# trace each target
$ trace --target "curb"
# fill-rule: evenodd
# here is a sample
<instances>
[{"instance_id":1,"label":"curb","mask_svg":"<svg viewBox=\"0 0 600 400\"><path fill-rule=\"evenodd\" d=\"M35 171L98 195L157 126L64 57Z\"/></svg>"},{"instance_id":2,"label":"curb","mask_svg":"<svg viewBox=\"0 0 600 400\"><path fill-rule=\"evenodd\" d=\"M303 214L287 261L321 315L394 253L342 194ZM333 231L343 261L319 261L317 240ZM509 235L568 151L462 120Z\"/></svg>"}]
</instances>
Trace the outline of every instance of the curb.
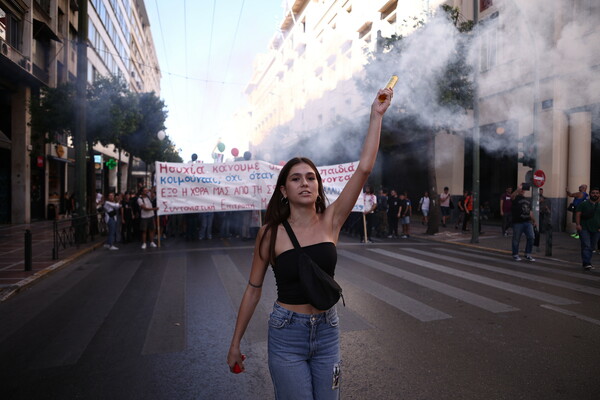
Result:
<instances>
[{"instance_id":1,"label":"curb","mask_svg":"<svg viewBox=\"0 0 600 400\"><path fill-rule=\"evenodd\" d=\"M443 238L436 238L435 235L416 235L414 236L422 240L434 241L448 244L466 247L468 248L508 255L513 255L511 250L500 249L493 247L487 247L483 245L479 244L460 242L459 241L447 240ZM539 254L535 257L558 262L562 262L566 264L575 263L571 260L566 260L559 258Z\"/></svg>"},{"instance_id":2,"label":"curb","mask_svg":"<svg viewBox=\"0 0 600 400\"><path fill-rule=\"evenodd\" d=\"M31 286L52 272L58 271L77 259L90 252L95 250L103 245L103 243L97 243L89 247L83 249L67 258L56 263L37 272L31 276L1 290L0 291L0 302L4 302L15 295L19 292Z\"/></svg>"}]
</instances>

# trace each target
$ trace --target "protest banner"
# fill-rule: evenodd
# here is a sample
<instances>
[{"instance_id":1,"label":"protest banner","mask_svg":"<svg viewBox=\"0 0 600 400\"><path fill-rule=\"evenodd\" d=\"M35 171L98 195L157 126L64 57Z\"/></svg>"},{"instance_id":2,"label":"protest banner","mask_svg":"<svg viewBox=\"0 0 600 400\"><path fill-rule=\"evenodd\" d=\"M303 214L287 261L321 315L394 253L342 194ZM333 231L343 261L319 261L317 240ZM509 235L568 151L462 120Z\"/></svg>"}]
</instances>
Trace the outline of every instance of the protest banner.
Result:
<instances>
[{"instance_id":1,"label":"protest banner","mask_svg":"<svg viewBox=\"0 0 600 400\"><path fill-rule=\"evenodd\" d=\"M265 210L273 193L281 166L261 161L234 161L222 163L209 164L199 163L176 163L156 162L156 186L158 214L163 215L191 213L254 210ZM329 203L335 201L354 172L358 162L318 167L323 181L324 191ZM361 196L352 211L362 211L364 207Z\"/></svg>"}]
</instances>

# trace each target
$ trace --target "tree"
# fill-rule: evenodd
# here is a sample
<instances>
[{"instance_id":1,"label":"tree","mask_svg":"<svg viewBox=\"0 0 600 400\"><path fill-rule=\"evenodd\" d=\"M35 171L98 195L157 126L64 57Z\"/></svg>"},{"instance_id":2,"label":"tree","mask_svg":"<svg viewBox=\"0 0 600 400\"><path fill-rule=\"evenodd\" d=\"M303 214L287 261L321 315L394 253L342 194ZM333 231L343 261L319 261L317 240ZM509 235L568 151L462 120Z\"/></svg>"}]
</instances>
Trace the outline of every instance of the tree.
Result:
<instances>
[{"instance_id":1,"label":"tree","mask_svg":"<svg viewBox=\"0 0 600 400\"><path fill-rule=\"evenodd\" d=\"M90 174L88 194L94 193L93 178L93 145L99 143L106 145L113 144L120 154L122 150L147 162L161 161L182 162L174 145L168 137L161 142L156 134L163 129L167 114L164 103L155 93L132 93L122 79L117 77L101 77L87 88L88 113L86 131L90 163L87 170ZM58 143L63 135L72 136L74 131L75 115L75 86L70 83L65 83L53 88L42 88L38 96L33 96L29 106L31 115L31 124L36 143ZM117 177L120 181L120 172Z\"/></svg>"},{"instance_id":2,"label":"tree","mask_svg":"<svg viewBox=\"0 0 600 400\"><path fill-rule=\"evenodd\" d=\"M98 78L88 90L87 96L88 106L87 129L88 149L92 159L93 145L99 142L105 146L111 144L118 150L117 177L117 189L121 189L121 152L123 148L123 144L134 131L142 118L137 105L138 101L138 94L130 92L125 82L119 77L112 76ZM94 191L92 178L90 190Z\"/></svg>"},{"instance_id":3,"label":"tree","mask_svg":"<svg viewBox=\"0 0 600 400\"><path fill-rule=\"evenodd\" d=\"M42 87L39 93L32 95L29 106L31 115L32 141L35 148L35 153L42 153L43 149L41 147L45 142L56 143L60 142L60 137L64 135L70 136L74 130L75 122L75 85L69 82L54 88Z\"/></svg>"},{"instance_id":4,"label":"tree","mask_svg":"<svg viewBox=\"0 0 600 400\"><path fill-rule=\"evenodd\" d=\"M427 234L439 233L440 212L435 169L435 136L442 131L453 132L459 124L473 104L473 93L472 70L467 61L467 50L473 21L464 21L458 8L442 5L436 15L427 21L415 19L410 21L415 29L409 36L394 35L389 38L378 38L377 50L371 55L365 69L364 80L358 84L370 92L381 86L381 71L395 71L401 78L397 88L400 92L400 100L391 113L394 119L386 124L382 133L382 142L389 142L389 136L397 137L399 132L408 131L412 132L416 131L425 139L427 150L428 191L432 200ZM426 49L431 49L431 57L423 60Z\"/></svg>"}]
</instances>

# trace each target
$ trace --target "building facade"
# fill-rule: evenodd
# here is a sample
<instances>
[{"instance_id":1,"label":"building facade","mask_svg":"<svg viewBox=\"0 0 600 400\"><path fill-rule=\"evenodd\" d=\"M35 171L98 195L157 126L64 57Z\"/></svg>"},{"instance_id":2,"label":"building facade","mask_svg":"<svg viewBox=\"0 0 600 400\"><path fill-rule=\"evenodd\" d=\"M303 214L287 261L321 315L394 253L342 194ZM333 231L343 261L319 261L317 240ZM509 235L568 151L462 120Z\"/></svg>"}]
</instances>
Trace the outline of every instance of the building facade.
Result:
<instances>
[{"instance_id":1,"label":"building facade","mask_svg":"<svg viewBox=\"0 0 600 400\"><path fill-rule=\"evenodd\" d=\"M435 155L427 153L424 139L406 135L396 143L384 143L373 178L376 184L412 192L413 198L428 189L424 160L435 156L438 191L448 185L455 196L472 188L473 148L472 132L477 121L480 134L480 202L489 204L492 212L498 212L500 195L508 185L514 187L528 179L532 168L522 165L523 143L532 133L537 154L535 169L545 172L544 194L552 205L552 221L555 229L570 229L570 215L566 214L566 187L573 193L581 183L600 186L600 73L600 26L600 6L593 0L520 1L512 0L395 1L391 0L298 0L289 2L278 30L274 35L267 52L256 58L253 77L246 89L252 122L250 134L254 155L274 163L299 151L322 162L341 162L345 159L333 153L319 154L321 148L333 149L325 140L329 138L343 148L348 162L358 158L354 136L362 138L364 133L354 129L364 126L370 98L366 99L360 83L367 80L366 69L382 40L399 34L409 40L421 22L433 19L440 2L459 8L462 21L473 20L477 10L478 23L472 34L469 63L478 87L478 117L469 112L462 127L451 134L441 132L435 136ZM423 43L422 54L427 54L429 45L443 49L447 42L432 34L432 43ZM379 78L382 87L395 67L388 63ZM434 50L430 60L415 62L415 68L427 69L437 55ZM398 64L412 61L399 58ZM352 132L344 136L338 130Z\"/></svg>"},{"instance_id":2,"label":"building facade","mask_svg":"<svg viewBox=\"0 0 600 400\"><path fill-rule=\"evenodd\" d=\"M74 193L74 152L68 137L62 138L59 144L37 145L32 139L28 106L31 97L43 87L55 87L63 82L74 81L77 76L77 47L79 2L75 0L0 0L0 223L27 223L38 219L51 218L65 211L65 193ZM97 76L111 74L123 77L132 91L160 93L160 72L143 0L89 0L88 5L88 82L92 82ZM116 171L104 167L106 161L120 157L113 147L96 146L94 150L102 161L97 171L98 181L107 181L109 187L116 187ZM121 175L127 177L128 155L121 154Z\"/></svg>"}]
</instances>

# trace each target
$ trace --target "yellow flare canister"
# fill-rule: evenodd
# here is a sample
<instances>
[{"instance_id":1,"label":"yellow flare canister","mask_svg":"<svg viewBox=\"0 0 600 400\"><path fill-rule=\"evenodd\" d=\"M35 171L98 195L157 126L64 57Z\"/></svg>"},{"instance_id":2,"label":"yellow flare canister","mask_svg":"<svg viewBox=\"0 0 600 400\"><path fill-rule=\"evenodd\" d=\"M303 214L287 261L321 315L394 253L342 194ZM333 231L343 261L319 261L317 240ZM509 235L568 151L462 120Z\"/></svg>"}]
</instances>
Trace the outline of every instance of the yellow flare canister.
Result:
<instances>
[{"instance_id":1,"label":"yellow flare canister","mask_svg":"<svg viewBox=\"0 0 600 400\"><path fill-rule=\"evenodd\" d=\"M390 89L394 88L398 80L398 76L394 75L393 74L385 86L386 89ZM385 95L380 95L378 99L379 99L380 102L384 102L385 101L387 96Z\"/></svg>"}]
</instances>

